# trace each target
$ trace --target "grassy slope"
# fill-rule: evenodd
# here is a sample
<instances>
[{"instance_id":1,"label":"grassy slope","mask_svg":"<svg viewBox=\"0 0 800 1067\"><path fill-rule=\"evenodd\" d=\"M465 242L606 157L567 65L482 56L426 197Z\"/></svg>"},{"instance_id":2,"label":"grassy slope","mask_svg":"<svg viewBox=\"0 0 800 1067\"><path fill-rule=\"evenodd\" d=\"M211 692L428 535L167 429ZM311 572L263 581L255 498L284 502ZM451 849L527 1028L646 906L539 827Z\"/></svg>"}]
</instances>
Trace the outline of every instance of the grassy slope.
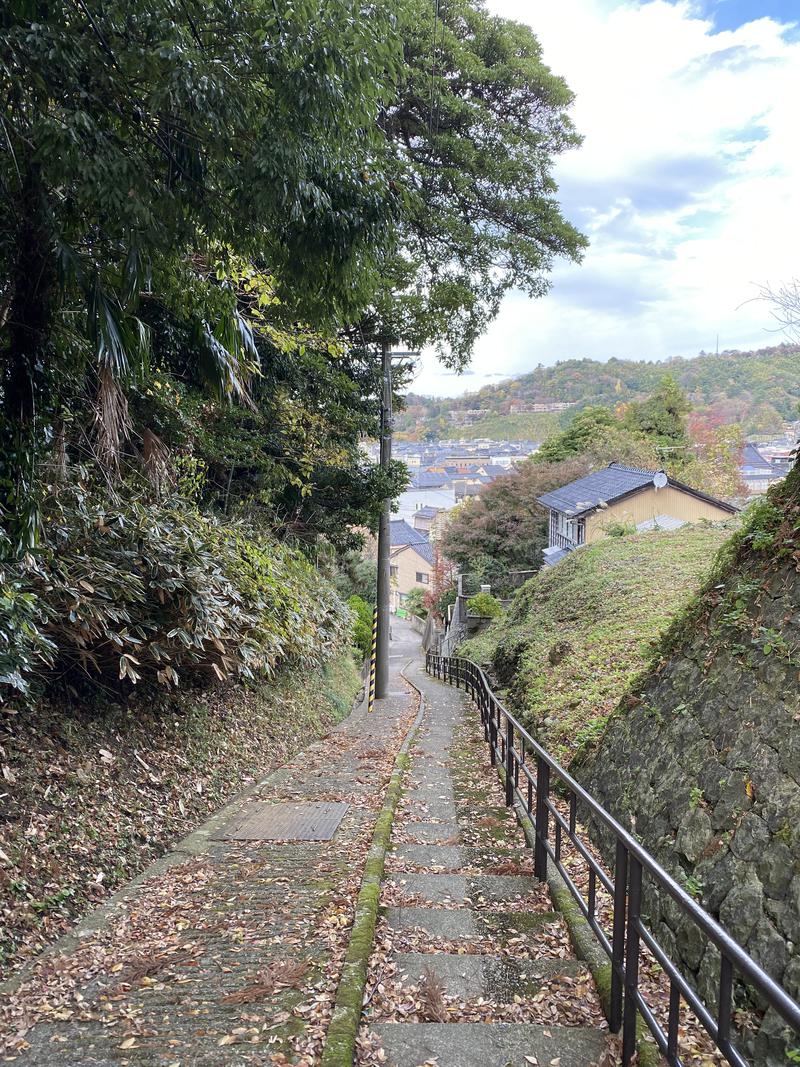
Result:
<instances>
[{"instance_id":1,"label":"grassy slope","mask_svg":"<svg viewBox=\"0 0 800 1067\"><path fill-rule=\"evenodd\" d=\"M492 415L470 426L454 427L451 434L455 437L468 439L489 438L496 440L530 440L541 441L562 428L559 415L552 413L520 413L509 415Z\"/></svg>"},{"instance_id":2,"label":"grassy slope","mask_svg":"<svg viewBox=\"0 0 800 1067\"><path fill-rule=\"evenodd\" d=\"M358 670L349 652L332 660L325 670L305 677L290 674L256 687L222 687L184 697L161 709L144 699L126 706L104 705L102 715L80 708L41 707L0 724L0 761L4 778L0 801L0 978L64 931L73 920L143 868L250 781L284 762L348 713L361 684Z\"/></svg>"},{"instance_id":3,"label":"grassy slope","mask_svg":"<svg viewBox=\"0 0 800 1067\"><path fill-rule=\"evenodd\" d=\"M567 760L598 734L628 686L651 659L655 646L673 616L687 604L709 569L716 551L730 533L730 528L695 526L673 533L655 532L618 539L608 538L579 551L524 585L507 614L482 634L462 646L464 654L486 666L505 691L510 704L550 750Z\"/></svg>"}]
</instances>

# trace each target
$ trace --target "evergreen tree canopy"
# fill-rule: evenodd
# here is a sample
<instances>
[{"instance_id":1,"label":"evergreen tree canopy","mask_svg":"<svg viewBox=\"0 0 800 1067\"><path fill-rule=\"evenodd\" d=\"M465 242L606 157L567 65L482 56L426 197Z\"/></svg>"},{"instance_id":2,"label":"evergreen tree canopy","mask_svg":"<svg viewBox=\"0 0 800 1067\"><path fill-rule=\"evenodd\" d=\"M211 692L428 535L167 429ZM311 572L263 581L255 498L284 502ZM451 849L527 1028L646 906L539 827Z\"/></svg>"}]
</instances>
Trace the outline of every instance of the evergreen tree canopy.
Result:
<instances>
[{"instance_id":1,"label":"evergreen tree canopy","mask_svg":"<svg viewBox=\"0 0 800 1067\"><path fill-rule=\"evenodd\" d=\"M371 471L358 453L358 435L375 431L378 396L373 364L377 340L439 345L446 359L463 362L509 286L540 296L555 257L578 258L584 240L561 216L550 171L554 156L579 142L567 113L570 90L542 64L540 48L530 29L488 15L481 0L454 0L438 13L420 0L366 10L352 0L245 0L233 6L225 0L59 0L46 6L11 0L0 16L0 119L0 386L4 419L0 431L0 504L18 547L31 547L40 533L45 454L53 452L65 462L94 462L95 475L112 487L126 458L160 483L173 452L198 462L195 481L210 508L257 504L283 529L338 537L347 525L373 523L381 500L398 479Z\"/></svg>"},{"instance_id":2,"label":"evergreen tree canopy","mask_svg":"<svg viewBox=\"0 0 800 1067\"><path fill-rule=\"evenodd\" d=\"M482 0L451 0L437 9L426 0L404 0L399 15L404 54L397 99L382 113L381 122L393 154L393 172L405 198L398 224L398 252L385 263L383 285L370 322L418 347L434 342L447 361L458 366L469 358L475 341L498 311L502 296L513 287L539 298L549 289L548 274L557 257L578 260L587 240L562 217L551 172L554 157L581 143L567 112L574 98L565 83L543 63L540 45L530 27L488 14Z\"/></svg>"}]
</instances>

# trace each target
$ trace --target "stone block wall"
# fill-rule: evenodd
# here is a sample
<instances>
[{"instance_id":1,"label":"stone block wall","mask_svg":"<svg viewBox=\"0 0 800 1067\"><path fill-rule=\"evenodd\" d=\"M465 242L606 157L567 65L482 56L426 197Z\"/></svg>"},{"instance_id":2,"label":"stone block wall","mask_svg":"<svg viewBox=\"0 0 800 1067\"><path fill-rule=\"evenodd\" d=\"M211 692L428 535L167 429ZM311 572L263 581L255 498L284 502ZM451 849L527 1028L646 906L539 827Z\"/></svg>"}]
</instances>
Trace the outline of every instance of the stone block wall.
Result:
<instances>
[{"instance_id":1,"label":"stone block wall","mask_svg":"<svg viewBox=\"0 0 800 1067\"><path fill-rule=\"evenodd\" d=\"M794 560L773 570L764 581L735 574L713 598L714 606L690 628L678 649L612 717L600 745L577 772L584 785L636 836L791 996L800 1001L800 575ZM713 1013L718 986L719 957L671 900L646 886L644 911L656 937L693 978ZM787 1035L781 1020L738 988L737 1003L751 1013L747 1044L754 1063L769 1067L787 1064L787 1049L800 1047L800 1038Z\"/></svg>"}]
</instances>

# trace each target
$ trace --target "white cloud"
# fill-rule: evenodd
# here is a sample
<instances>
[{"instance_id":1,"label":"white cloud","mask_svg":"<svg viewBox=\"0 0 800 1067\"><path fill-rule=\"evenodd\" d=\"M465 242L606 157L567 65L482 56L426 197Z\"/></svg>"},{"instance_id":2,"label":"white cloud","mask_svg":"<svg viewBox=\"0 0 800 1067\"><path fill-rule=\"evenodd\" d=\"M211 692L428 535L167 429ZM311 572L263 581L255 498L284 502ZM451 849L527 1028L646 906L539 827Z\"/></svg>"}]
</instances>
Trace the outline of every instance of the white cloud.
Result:
<instances>
[{"instance_id":1,"label":"white cloud","mask_svg":"<svg viewBox=\"0 0 800 1067\"><path fill-rule=\"evenodd\" d=\"M537 302L512 293L477 349L470 377L460 380L444 373L431 355L414 388L450 395L559 359L576 356L662 359L713 348L718 334L721 348L775 344L769 308L752 300L760 283L784 281L800 273L800 150L796 114L800 90L800 37L793 26L758 17L731 30L718 31L693 3L659 1L619 3L577 0L533 4L530 0L488 0L493 13L531 23L542 44L545 60L577 93L573 116L586 141L558 163L555 171L565 212L592 241L581 266L559 265L550 295Z\"/></svg>"}]
</instances>

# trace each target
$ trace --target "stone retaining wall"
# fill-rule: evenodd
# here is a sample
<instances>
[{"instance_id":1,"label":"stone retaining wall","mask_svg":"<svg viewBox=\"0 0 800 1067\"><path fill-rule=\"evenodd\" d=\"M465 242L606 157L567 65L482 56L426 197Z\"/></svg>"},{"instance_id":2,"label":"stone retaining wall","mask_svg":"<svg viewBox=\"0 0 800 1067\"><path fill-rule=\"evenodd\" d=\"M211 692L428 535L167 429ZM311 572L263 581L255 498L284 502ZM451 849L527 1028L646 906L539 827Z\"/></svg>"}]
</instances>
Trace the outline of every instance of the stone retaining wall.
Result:
<instances>
[{"instance_id":1,"label":"stone retaining wall","mask_svg":"<svg viewBox=\"0 0 800 1067\"><path fill-rule=\"evenodd\" d=\"M578 769L579 777L600 802L635 833L655 856L795 999L800 998L800 657L793 650L800 647L800 575L794 565L776 568L765 583L733 575L720 593L717 604L686 637L676 653L611 720L598 750ZM663 946L691 973L713 1012L718 988L719 958L672 901L650 890L646 894L646 917ZM755 1063L768 1067L787 1064L786 1049L800 1047L800 1037L780 1036L784 1025L769 1011L747 1041ZM748 1000L740 988L736 1001L744 1007Z\"/></svg>"}]
</instances>

